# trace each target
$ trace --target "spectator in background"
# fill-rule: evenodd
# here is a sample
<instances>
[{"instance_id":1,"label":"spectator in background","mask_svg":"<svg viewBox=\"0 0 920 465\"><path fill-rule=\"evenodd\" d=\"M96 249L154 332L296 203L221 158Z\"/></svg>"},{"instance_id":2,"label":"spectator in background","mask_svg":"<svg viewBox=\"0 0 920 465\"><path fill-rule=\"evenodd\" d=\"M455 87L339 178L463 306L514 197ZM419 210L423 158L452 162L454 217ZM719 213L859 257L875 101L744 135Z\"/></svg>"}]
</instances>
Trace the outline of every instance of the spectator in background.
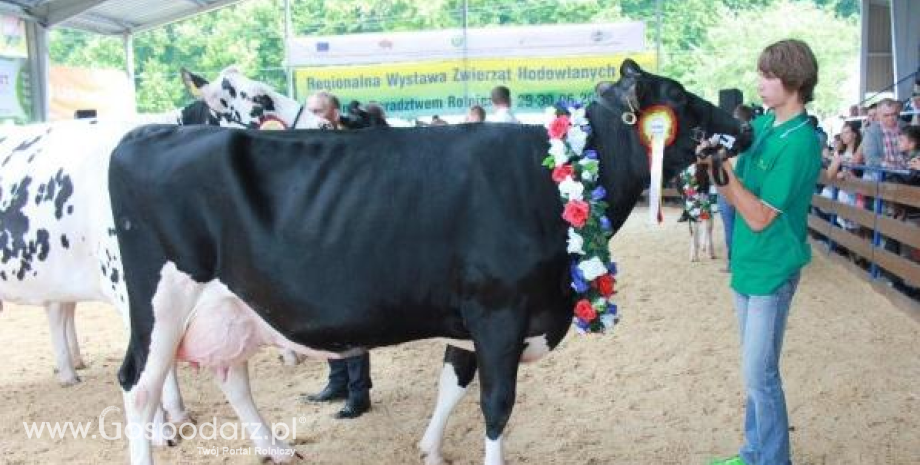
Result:
<instances>
[{"instance_id":1,"label":"spectator in background","mask_svg":"<svg viewBox=\"0 0 920 465\"><path fill-rule=\"evenodd\" d=\"M865 115L866 117L863 127L863 131L867 130L871 125L877 121L877 111L878 103L874 103L867 107Z\"/></svg>"},{"instance_id":2,"label":"spectator in background","mask_svg":"<svg viewBox=\"0 0 920 465\"><path fill-rule=\"evenodd\" d=\"M851 105L849 108L849 117L852 118L858 117L860 114L860 107L857 105Z\"/></svg>"},{"instance_id":3,"label":"spectator in background","mask_svg":"<svg viewBox=\"0 0 920 465\"><path fill-rule=\"evenodd\" d=\"M334 129L342 129L340 122L340 102L336 96L326 91L321 91L310 95L307 99L306 104L307 110L316 116L322 118L331 123Z\"/></svg>"},{"instance_id":4,"label":"spectator in background","mask_svg":"<svg viewBox=\"0 0 920 465\"><path fill-rule=\"evenodd\" d=\"M870 126L864 133L864 141L862 149L862 158L866 165L891 169L906 169L907 161L898 150L898 137L900 133L900 122L898 118L900 110L900 103L892 99L885 99L879 102L877 117L878 122Z\"/></svg>"},{"instance_id":5,"label":"spectator in background","mask_svg":"<svg viewBox=\"0 0 920 465\"><path fill-rule=\"evenodd\" d=\"M386 116L385 111L382 105L375 101L369 101L365 106L365 111L376 121L380 123L379 126L390 126L386 120Z\"/></svg>"},{"instance_id":6,"label":"spectator in background","mask_svg":"<svg viewBox=\"0 0 920 465\"><path fill-rule=\"evenodd\" d=\"M813 127L815 131L821 146L822 150L828 146L828 135L820 125L817 117L813 115L809 115L808 119L810 123Z\"/></svg>"},{"instance_id":7,"label":"spectator in background","mask_svg":"<svg viewBox=\"0 0 920 465\"><path fill-rule=\"evenodd\" d=\"M911 110L914 114L912 115L907 115L906 117L909 124L917 126L920 126L920 83L915 84L911 98L908 102L906 110Z\"/></svg>"},{"instance_id":8,"label":"spectator in background","mask_svg":"<svg viewBox=\"0 0 920 465\"><path fill-rule=\"evenodd\" d=\"M474 105L469 108L465 121L469 123L484 122L486 118L485 111L482 106L478 105Z\"/></svg>"},{"instance_id":9,"label":"spectator in background","mask_svg":"<svg viewBox=\"0 0 920 465\"><path fill-rule=\"evenodd\" d=\"M431 121L430 125L433 126L437 126L446 125L450 124L445 120L444 120L438 115L433 115Z\"/></svg>"},{"instance_id":10,"label":"spectator in background","mask_svg":"<svg viewBox=\"0 0 920 465\"><path fill-rule=\"evenodd\" d=\"M915 126L911 125L903 128L899 137L899 150L903 153L906 160L908 169L915 171L920 170L920 126ZM919 173L913 173L912 178L916 179Z\"/></svg>"},{"instance_id":11,"label":"spectator in background","mask_svg":"<svg viewBox=\"0 0 920 465\"><path fill-rule=\"evenodd\" d=\"M489 121L495 122L514 123L519 123L519 121L514 115L511 110L511 101L510 90L505 86L497 86L491 90L491 101L493 105L493 114L489 117Z\"/></svg>"},{"instance_id":12,"label":"spectator in background","mask_svg":"<svg viewBox=\"0 0 920 465\"><path fill-rule=\"evenodd\" d=\"M347 404L333 417L337 419L346 419L357 418L370 409L371 405L369 392L372 387L369 351L364 354L335 360L327 360L330 368L327 385L319 393L302 396L304 400L311 402L327 402L345 399ZM341 123L340 104L336 96L328 92L322 91L309 96L306 103L307 110L317 116L321 117L332 123L335 129L346 129Z\"/></svg>"},{"instance_id":13,"label":"spectator in background","mask_svg":"<svg viewBox=\"0 0 920 465\"><path fill-rule=\"evenodd\" d=\"M861 142L861 136L858 121L847 121L843 127L834 148L824 148L824 157L829 163L825 175L829 179L848 179L857 175L841 165L855 163L855 153ZM859 198L856 194L840 189L837 193L837 201L849 205L858 205ZM852 230L859 226L854 222L838 217L836 222L842 227ZM821 193L822 197L833 198L833 193L831 186L825 186Z\"/></svg>"}]
</instances>

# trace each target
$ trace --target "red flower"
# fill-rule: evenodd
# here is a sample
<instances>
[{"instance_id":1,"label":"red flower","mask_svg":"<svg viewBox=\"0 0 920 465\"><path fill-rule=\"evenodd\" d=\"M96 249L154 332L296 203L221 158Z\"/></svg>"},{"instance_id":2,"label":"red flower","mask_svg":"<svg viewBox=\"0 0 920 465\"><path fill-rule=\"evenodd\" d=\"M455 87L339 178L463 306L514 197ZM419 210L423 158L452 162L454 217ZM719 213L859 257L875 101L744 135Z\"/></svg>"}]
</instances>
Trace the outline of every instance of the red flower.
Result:
<instances>
[{"instance_id":1,"label":"red flower","mask_svg":"<svg viewBox=\"0 0 920 465\"><path fill-rule=\"evenodd\" d=\"M702 213L701 211L700 218L702 220L709 220L710 218L710 216L708 212L704 211Z\"/></svg>"},{"instance_id":2,"label":"red flower","mask_svg":"<svg viewBox=\"0 0 920 465\"><path fill-rule=\"evenodd\" d=\"M615 279L608 273L597 278L595 281L596 286L602 296L607 297L613 295L614 291Z\"/></svg>"},{"instance_id":3,"label":"red flower","mask_svg":"<svg viewBox=\"0 0 920 465\"><path fill-rule=\"evenodd\" d=\"M577 200L571 200L566 205L562 217L573 226L577 228L584 226L589 216L590 208L589 204L583 201Z\"/></svg>"},{"instance_id":4,"label":"red flower","mask_svg":"<svg viewBox=\"0 0 920 465\"><path fill-rule=\"evenodd\" d=\"M595 310L588 300L583 299L578 301L575 308L575 315L579 318L586 322L591 322L598 316Z\"/></svg>"},{"instance_id":5,"label":"red flower","mask_svg":"<svg viewBox=\"0 0 920 465\"><path fill-rule=\"evenodd\" d=\"M566 134L568 130L570 125L569 120L567 116L561 116L553 120L548 129L549 137L552 139L561 139Z\"/></svg>"},{"instance_id":6,"label":"red flower","mask_svg":"<svg viewBox=\"0 0 920 465\"><path fill-rule=\"evenodd\" d=\"M574 172L574 168L569 164L566 164L555 168L552 173L552 178L556 183L560 183L564 181L567 176L573 176Z\"/></svg>"}]
</instances>

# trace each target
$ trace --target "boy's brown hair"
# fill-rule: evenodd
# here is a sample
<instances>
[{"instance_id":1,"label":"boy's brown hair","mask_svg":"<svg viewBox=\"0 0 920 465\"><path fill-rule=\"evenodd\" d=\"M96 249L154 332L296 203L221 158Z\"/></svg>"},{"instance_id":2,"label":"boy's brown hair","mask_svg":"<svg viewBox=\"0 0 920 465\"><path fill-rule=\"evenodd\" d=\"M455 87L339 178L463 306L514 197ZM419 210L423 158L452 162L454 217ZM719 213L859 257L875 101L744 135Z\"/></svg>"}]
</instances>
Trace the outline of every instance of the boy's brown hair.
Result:
<instances>
[{"instance_id":1,"label":"boy's brown hair","mask_svg":"<svg viewBox=\"0 0 920 465\"><path fill-rule=\"evenodd\" d=\"M780 79L785 89L790 92L798 91L799 97L802 103L808 103L814 99L814 89L818 81L818 63L810 47L804 41L793 39L787 39L772 44L765 48L758 59L758 70L766 76Z\"/></svg>"}]
</instances>

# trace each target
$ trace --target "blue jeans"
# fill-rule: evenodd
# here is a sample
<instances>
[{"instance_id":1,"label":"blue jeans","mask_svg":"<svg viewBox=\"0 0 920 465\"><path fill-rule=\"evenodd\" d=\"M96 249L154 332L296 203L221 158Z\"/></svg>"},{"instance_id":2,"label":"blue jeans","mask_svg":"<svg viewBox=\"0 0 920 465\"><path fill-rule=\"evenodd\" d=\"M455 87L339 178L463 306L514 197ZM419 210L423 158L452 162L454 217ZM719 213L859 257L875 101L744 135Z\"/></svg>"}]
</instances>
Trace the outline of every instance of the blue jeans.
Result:
<instances>
[{"instance_id":1,"label":"blue jeans","mask_svg":"<svg viewBox=\"0 0 920 465\"><path fill-rule=\"evenodd\" d=\"M726 249L726 255L730 265L731 255L732 234L735 214L735 208L727 201L723 195L719 194L718 197L718 207L720 215L722 219Z\"/></svg>"},{"instance_id":2,"label":"blue jeans","mask_svg":"<svg viewBox=\"0 0 920 465\"><path fill-rule=\"evenodd\" d=\"M801 276L797 272L771 295L746 295L735 292L735 303L741 338L743 376L747 395L744 427L746 440L739 454L746 465L791 465L787 410L779 366L780 357L787 318L791 302Z\"/></svg>"}]
</instances>

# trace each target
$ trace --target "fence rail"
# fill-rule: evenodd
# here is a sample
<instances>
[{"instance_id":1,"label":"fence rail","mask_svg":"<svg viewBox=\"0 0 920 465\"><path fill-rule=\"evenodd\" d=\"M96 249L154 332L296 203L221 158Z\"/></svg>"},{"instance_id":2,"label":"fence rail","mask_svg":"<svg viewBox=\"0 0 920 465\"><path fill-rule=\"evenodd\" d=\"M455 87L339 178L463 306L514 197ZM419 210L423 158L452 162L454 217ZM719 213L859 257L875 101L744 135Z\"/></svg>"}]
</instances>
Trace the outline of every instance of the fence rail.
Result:
<instances>
[{"instance_id":1,"label":"fence rail","mask_svg":"<svg viewBox=\"0 0 920 465\"><path fill-rule=\"evenodd\" d=\"M809 229L826 239L827 251L840 247L858 255L869 262L869 277L875 279L879 277L882 269L914 287L920 287L920 263L908 254L899 254L885 248L886 241L895 241L912 249L920 249L920 226L886 215L885 204L903 207L920 208L920 187L884 180L894 175L909 176L910 172L899 170L889 170L852 164L848 167L875 174L868 179L828 179L823 174L818 184L830 187L831 199L817 194L813 195L812 204L816 209L809 214L808 223ZM865 196L865 208L839 201L840 191ZM861 235L839 225L837 218L853 222Z\"/></svg>"}]
</instances>

